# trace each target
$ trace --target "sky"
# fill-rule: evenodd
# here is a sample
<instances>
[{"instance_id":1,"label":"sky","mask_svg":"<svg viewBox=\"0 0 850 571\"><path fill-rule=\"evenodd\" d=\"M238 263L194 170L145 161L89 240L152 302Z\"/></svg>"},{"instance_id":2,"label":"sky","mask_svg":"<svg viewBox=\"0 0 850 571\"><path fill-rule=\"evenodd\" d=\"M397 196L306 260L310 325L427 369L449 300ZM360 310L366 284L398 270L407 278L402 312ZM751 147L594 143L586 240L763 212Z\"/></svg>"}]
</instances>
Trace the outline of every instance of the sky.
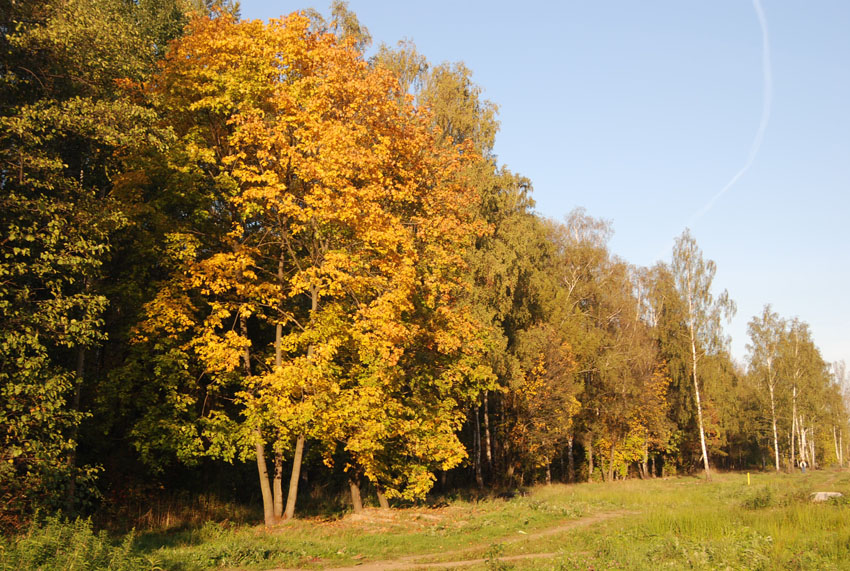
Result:
<instances>
[{"instance_id":1,"label":"sky","mask_svg":"<svg viewBox=\"0 0 850 571\"><path fill-rule=\"evenodd\" d=\"M726 289L737 304L737 316L726 326L734 359L745 362L748 323L768 303L784 318L798 317L808 323L826 361L850 360L850 44L850 2L843 0L714 0L710 2L609 0L525 1L432 0L425 2L349 0L349 7L372 34L374 47L409 38L432 63L464 61L489 100L498 105L501 128L495 148L500 163L532 180L538 213L559 220L576 207L584 207L589 215L611 221L615 232L609 248L632 264L647 266L670 260L673 241L689 226L706 258L716 261L715 291ZM256 0L242 0L241 17L267 19L310 7L329 15L330 0L322 3Z\"/></svg>"}]
</instances>

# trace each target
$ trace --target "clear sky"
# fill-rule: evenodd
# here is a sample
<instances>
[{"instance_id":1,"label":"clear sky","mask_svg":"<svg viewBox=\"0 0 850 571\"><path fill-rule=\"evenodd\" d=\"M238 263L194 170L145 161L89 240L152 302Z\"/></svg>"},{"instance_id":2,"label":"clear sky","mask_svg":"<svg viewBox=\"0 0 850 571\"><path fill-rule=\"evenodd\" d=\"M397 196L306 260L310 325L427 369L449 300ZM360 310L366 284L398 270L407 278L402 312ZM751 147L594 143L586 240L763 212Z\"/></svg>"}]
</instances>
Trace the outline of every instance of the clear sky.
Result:
<instances>
[{"instance_id":1,"label":"clear sky","mask_svg":"<svg viewBox=\"0 0 850 571\"><path fill-rule=\"evenodd\" d=\"M843 0L714 0L710 2L609 0L529 1L522 2L443 0L423 2L350 0L349 6L370 31L376 45L409 38L431 62L464 61L489 99L500 106L501 131L495 148L501 163L533 180L537 210L546 217L561 218L578 205L586 208L589 215L610 220L615 229L611 250L633 264L650 265L660 259L669 261L673 240L689 225L705 256L717 262L716 290L728 289L739 310L729 327L735 359L745 358L746 324L768 302L783 317L797 316L811 325L814 338L827 361L850 360L850 25L850 2ZM327 15L330 2L243 0L242 17L267 19L312 6ZM712 203L737 175L741 176ZM764 32L770 40L765 54Z\"/></svg>"}]
</instances>

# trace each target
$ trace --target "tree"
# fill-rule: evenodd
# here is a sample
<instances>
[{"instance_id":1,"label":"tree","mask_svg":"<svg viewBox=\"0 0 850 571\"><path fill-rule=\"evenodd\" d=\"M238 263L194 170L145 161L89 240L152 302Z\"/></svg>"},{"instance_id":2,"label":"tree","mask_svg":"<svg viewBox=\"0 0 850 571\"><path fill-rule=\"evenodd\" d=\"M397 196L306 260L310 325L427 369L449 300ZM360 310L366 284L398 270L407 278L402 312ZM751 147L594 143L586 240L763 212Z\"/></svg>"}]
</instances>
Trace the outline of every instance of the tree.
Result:
<instances>
[{"instance_id":1,"label":"tree","mask_svg":"<svg viewBox=\"0 0 850 571\"><path fill-rule=\"evenodd\" d=\"M467 146L440 144L430 118L399 96L398 84L388 71L368 66L355 46L355 38L340 38L299 13L270 23L242 22L225 13L194 19L185 38L174 44L149 94L177 130L185 169L200 174L212 192L208 207L218 224L201 244L193 233L175 235L182 264L149 309L145 337L182 337L178 349L194 361L210 387L229 390L238 408L205 412L210 452L231 458L250 441L257 462L267 524L293 515L303 446L308 437L320 442L329 463L338 444L346 451L354 490L361 475L385 487L389 496L420 497L431 485L430 466L451 467L463 459L454 432L460 408L490 377L472 358L479 351L478 326L460 300L465 281L463 253L484 227L476 219L477 194L467 181L466 167L477 155ZM290 450L294 439L293 466L285 514L280 514L282 453ZM269 443L275 451L275 485L269 485L265 455ZM167 331L178 315L188 317L183 331ZM217 435L238 434L238 443L222 443Z\"/></svg>"},{"instance_id":2,"label":"tree","mask_svg":"<svg viewBox=\"0 0 850 571\"><path fill-rule=\"evenodd\" d=\"M64 508L74 510L77 480L90 482L94 467L77 469L77 447L80 423L85 416L84 389L91 385L93 368L85 357L106 341L105 313L110 300L103 279L116 232L129 223L115 191L115 175L142 142L160 140L153 114L128 96L121 86L129 81L140 81L149 74L171 34L178 32L183 14L174 1L129 3L118 0L71 0L4 3L2 29L2 64L0 128L0 226L3 230L0 289L3 322L0 326L0 392L0 438L2 442L0 489L8 508L20 514L39 502L55 502L64 495Z\"/></svg>"},{"instance_id":3,"label":"tree","mask_svg":"<svg viewBox=\"0 0 850 571\"><path fill-rule=\"evenodd\" d=\"M761 379L764 385L768 389L773 436L775 469L780 470L779 444L777 426L776 398L776 391L779 380L779 373L780 345L786 329L785 323L776 313L771 311L770 305L765 305L761 317L755 316L748 325L748 331L751 341L748 347L751 373Z\"/></svg>"},{"instance_id":4,"label":"tree","mask_svg":"<svg viewBox=\"0 0 850 571\"><path fill-rule=\"evenodd\" d=\"M724 343L724 337L721 326L721 317L731 319L735 311L735 306L725 290L715 299L711 291L712 284L716 270L716 264L712 260L705 261L690 231L686 229L674 244L672 268L677 290L686 304L686 319L688 339L690 351L690 366L693 383L703 464L706 478L710 479L709 459L706 445L703 412L703 405L700 392L699 365L701 359L707 355L717 351Z\"/></svg>"},{"instance_id":5,"label":"tree","mask_svg":"<svg viewBox=\"0 0 850 571\"><path fill-rule=\"evenodd\" d=\"M781 342L779 367L781 375L788 380L791 390L791 424L790 429L791 453L791 464L796 465L804 460L814 469L817 465L817 445L816 432L818 421L825 418L828 388L830 383L829 367L822 357L818 348L813 341L809 325L795 316L788 322L788 329Z\"/></svg>"}]
</instances>

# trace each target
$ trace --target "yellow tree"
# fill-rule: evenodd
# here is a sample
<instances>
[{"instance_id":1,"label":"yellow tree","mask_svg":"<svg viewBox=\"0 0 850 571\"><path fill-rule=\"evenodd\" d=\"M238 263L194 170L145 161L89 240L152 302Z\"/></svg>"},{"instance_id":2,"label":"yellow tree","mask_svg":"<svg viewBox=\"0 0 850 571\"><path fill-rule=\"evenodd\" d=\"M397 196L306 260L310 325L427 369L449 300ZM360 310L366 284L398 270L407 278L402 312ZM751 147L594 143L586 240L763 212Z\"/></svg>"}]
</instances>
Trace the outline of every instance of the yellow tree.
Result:
<instances>
[{"instance_id":1,"label":"yellow tree","mask_svg":"<svg viewBox=\"0 0 850 571\"><path fill-rule=\"evenodd\" d=\"M179 275L151 307L152 314L170 310L168 300L196 294L203 319L196 319L183 347L193 352L207 374L221 374L237 385L238 428L233 416L211 414L213 426L251 442L257 462L267 524L293 513L305 438L321 441L328 461L335 446L342 445L348 453L351 472L381 483L391 493L412 497L428 491L432 463L445 469L460 463L464 453L453 432L460 421L459 407L490 377L476 363L478 326L459 300L464 285L462 252L483 228L474 217L476 197L464 174L475 153L468 147L440 145L430 117L413 107L389 72L367 66L352 38L341 40L322 24L297 13L267 24L221 15L193 20L185 38L174 44L149 93L179 131L184 169L207 171L213 197L208 206L222 227L214 244L199 248L183 235L182 252L190 251ZM292 446L294 453L286 511L282 513L282 456ZM268 483L265 445L272 444L276 455L274 483ZM398 458L406 458L409 465L399 470Z\"/></svg>"}]
</instances>

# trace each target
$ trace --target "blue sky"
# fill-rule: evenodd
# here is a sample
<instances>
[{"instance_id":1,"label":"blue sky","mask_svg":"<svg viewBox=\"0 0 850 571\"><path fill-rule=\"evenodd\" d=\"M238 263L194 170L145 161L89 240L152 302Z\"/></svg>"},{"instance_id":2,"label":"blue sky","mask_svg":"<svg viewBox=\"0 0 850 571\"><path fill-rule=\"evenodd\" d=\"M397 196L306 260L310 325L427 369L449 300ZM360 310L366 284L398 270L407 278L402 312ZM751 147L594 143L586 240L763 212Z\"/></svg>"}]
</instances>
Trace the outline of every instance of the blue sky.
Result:
<instances>
[{"instance_id":1,"label":"blue sky","mask_svg":"<svg viewBox=\"0 0 850 571\"><path fill-rule=\"evenodd\" d=\"M850 360L850 47L850 2L839 0L760 0L768 30L771 83L765 83L763 37L755 3L747 0L681 1L572 0L563 2L433 1L421 2L350 0L349 5L371 32L376 45L409 38L431 62L464 61L487 98L499 105L501 129L495 148L501 163L533 180L538 212L559 220L576 206L613 223L612 251L633 264L650 265L660 259L669 261L673 240L689 225L706 257L717 261L716 289L727 289L739 308L728 329L735 358L745 358L746 324L767 302L784 317L797 316L809 323L826 360ZM311 6L327 14L330 2L242 1L242 17L267 19ZM747 163L764 114L766 85L772 96L762 142L749 168L702 216L696 217Z\"/></svg>"}]
</instances>

